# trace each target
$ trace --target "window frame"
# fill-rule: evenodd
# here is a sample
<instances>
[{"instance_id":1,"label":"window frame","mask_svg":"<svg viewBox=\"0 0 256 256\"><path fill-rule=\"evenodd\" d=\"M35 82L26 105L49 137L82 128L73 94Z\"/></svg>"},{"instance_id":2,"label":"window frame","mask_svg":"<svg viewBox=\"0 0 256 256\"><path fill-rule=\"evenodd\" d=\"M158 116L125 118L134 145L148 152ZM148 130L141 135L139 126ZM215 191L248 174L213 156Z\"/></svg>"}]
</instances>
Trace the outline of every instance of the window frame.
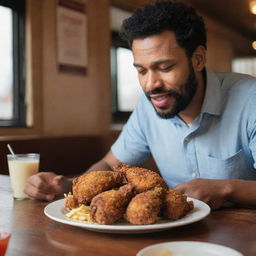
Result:
<instances>
[{"instance_id":1,"label":"window frame","mask_svg":"<svg viewBox=\"0 0 256 256\"><path fill-rule=\"evenodd\" d=\"M19 1L11 0L0 0L0 5L6 7L11 8L13 12L13 58L13 118L8 120L0 119L0 127L26 127L26 114L25 91L25 0L17 0Z\"/></svg>"}]
</instances>

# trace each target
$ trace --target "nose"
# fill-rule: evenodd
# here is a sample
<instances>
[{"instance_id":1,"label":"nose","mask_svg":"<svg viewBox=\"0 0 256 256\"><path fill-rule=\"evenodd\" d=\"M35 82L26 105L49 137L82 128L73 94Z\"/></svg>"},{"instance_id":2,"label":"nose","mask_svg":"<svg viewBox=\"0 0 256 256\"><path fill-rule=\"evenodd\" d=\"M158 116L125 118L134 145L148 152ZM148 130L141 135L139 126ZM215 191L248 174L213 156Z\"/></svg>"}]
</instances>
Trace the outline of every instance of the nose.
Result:
<instances>
[{"instance_id":1,"label":"nose","mask_svg":"<svg viewBox=\"0 0 256 256\"><path fill-rule=\"evenodd\" d=\"M162 88L163 85L161 80L157 72L155 71L149 71L147 76L147 80L145 82L145 91L152 91L157 89Z\"/></svg>"}]
</instances>

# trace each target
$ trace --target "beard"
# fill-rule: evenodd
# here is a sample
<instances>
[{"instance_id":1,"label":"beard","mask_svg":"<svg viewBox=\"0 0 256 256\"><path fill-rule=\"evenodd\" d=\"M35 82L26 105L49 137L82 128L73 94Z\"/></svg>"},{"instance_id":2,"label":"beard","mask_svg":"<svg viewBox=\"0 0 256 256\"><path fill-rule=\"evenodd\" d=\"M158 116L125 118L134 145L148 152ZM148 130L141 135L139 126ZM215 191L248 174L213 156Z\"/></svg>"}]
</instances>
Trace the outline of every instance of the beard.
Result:
<instances>
[{"instance_id":1,"label":"beard","mask_svg":"<svg viewBox=\"0 0 256 256\"><path fill-rule=\"evenodd\" d=\"M194 71L191 62L190 64L190 68L189 75L187 80L182 86L184 92L180 93L175 90L169 89L171 90L166 90L158 89L151 91L145 92L146 96L153 106L157 114L160 118L167 119L172 118L185 109L189 104L192 100L196 92L197 87L197 83ZM166 112L164 112L165 108L163 107L164 108L158 107L164 111L162 112L158 111L151 101L150 95L156 94L160 94L158 93L166 93L171 97L173 97L175 101L174 104L170 110Z\"/></svg>"}]
</instances>

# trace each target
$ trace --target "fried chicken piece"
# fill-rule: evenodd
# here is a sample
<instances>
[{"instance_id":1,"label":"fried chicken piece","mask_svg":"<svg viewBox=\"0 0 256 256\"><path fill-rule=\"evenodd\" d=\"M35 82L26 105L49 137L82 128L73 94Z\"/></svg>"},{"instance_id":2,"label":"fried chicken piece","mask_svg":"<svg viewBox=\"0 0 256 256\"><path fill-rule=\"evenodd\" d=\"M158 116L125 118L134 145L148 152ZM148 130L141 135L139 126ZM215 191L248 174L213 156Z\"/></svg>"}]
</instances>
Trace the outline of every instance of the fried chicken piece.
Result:
<instances>
[{"instance_id":1,"label":"fried chicken piece","mask_svg":"<svg viewBox=\"0 0 256 256\"><path fill-rule=\"evenodd\" d=\"M74 195L70 194L66 195L65 196L65 208L70 209L77 208L79 205L76 198L75 199Z\"/></svg>"},{"instance_id":2,"label":"fried chicken piece","mask_svg":"<svg viewBox=\"0 0 256 256\"><path fill-rule=\"evenodd\" d=\"M117 164L119 165L113 167L114 170L119 172L124 173L125 176L128 182L134 185L135 187L136 192L139 193L149 190L155 187L161 187L167 190L169 188L168 187L164 180L160 175L153 171L143 168L141 168L133 166L126 164Z\"/></svg>"},{"instance_id":3,"label":"fried chicken piece","mask_svg":"<svg viewBox=\"0 0 256 256\"><path fill-rule=\"evenodd\" d=\"M179 219L183 217L191 211L194 207L193 201L187 201L187 196L174 189L169 189L166 194L163 205L163 216L171 220L175 220Z\"/></svg>"},{"instance_id":4,"label":"fried chicken piece","mask_svg":"<svg viewBox=\"0 0 256 256\"><path fill-rule=\"evenodd\" d=\"M160 187L156 187L156 188L141 193L136 195L130 202L126 210L125 217L131 224L143 225L150 224L154 223L156 221L162 205L166 191L166 190Z\"/></svg>"},{"instance_id":5,"label":"fried chicken piece","mask_svg":"<svg viewBox=\"0 0 256 256\"><path fill-rule=\"evenodd\" d=\"M73 180L73 184L72 188L73 194L79 204L89 204L93 197L102 192L120 185L122 184L124 177L125 176L121 173L107 170L101 170L99 171L95 171L83 174L83 175L78 177Z\"/></svg>"},{"instance_id":6,"label":"fried chicken piece","mask_svg":"<svg viewBox=\"0 0 256 256\"><path fill-rule=\"evenodd\" d=\"M125 211L127 205L134 194L134 189L133 185L129 184L127 184L116 190L114 189L103 192L94 197L91 202L90 207L90 216L92 220L100 224L111 224L119 220L123 215Z\"/></svg>"}]
</instances>

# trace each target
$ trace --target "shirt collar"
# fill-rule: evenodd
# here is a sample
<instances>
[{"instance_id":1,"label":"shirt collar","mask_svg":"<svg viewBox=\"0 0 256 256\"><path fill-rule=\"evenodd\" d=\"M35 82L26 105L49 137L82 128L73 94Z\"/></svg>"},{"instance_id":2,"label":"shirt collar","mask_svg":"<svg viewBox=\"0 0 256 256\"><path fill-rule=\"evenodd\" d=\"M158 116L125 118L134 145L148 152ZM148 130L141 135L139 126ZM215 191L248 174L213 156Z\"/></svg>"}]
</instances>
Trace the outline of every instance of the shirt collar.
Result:
<instances>
[{"instance_id":1,"label":"shirt collar","mask_svg":"<svg viewBox=\"0 0 256 256\"><path fill-rule=\"evenodd\" d=\"M206 72L206 89L205 96L202 107L201 111L201 115L203 113L208 113L214 115L220 115L221 113L221 105L222 107L221 100L221 85L220 81L215 73L207 69Z\"/></svg>"}]
</instances>

